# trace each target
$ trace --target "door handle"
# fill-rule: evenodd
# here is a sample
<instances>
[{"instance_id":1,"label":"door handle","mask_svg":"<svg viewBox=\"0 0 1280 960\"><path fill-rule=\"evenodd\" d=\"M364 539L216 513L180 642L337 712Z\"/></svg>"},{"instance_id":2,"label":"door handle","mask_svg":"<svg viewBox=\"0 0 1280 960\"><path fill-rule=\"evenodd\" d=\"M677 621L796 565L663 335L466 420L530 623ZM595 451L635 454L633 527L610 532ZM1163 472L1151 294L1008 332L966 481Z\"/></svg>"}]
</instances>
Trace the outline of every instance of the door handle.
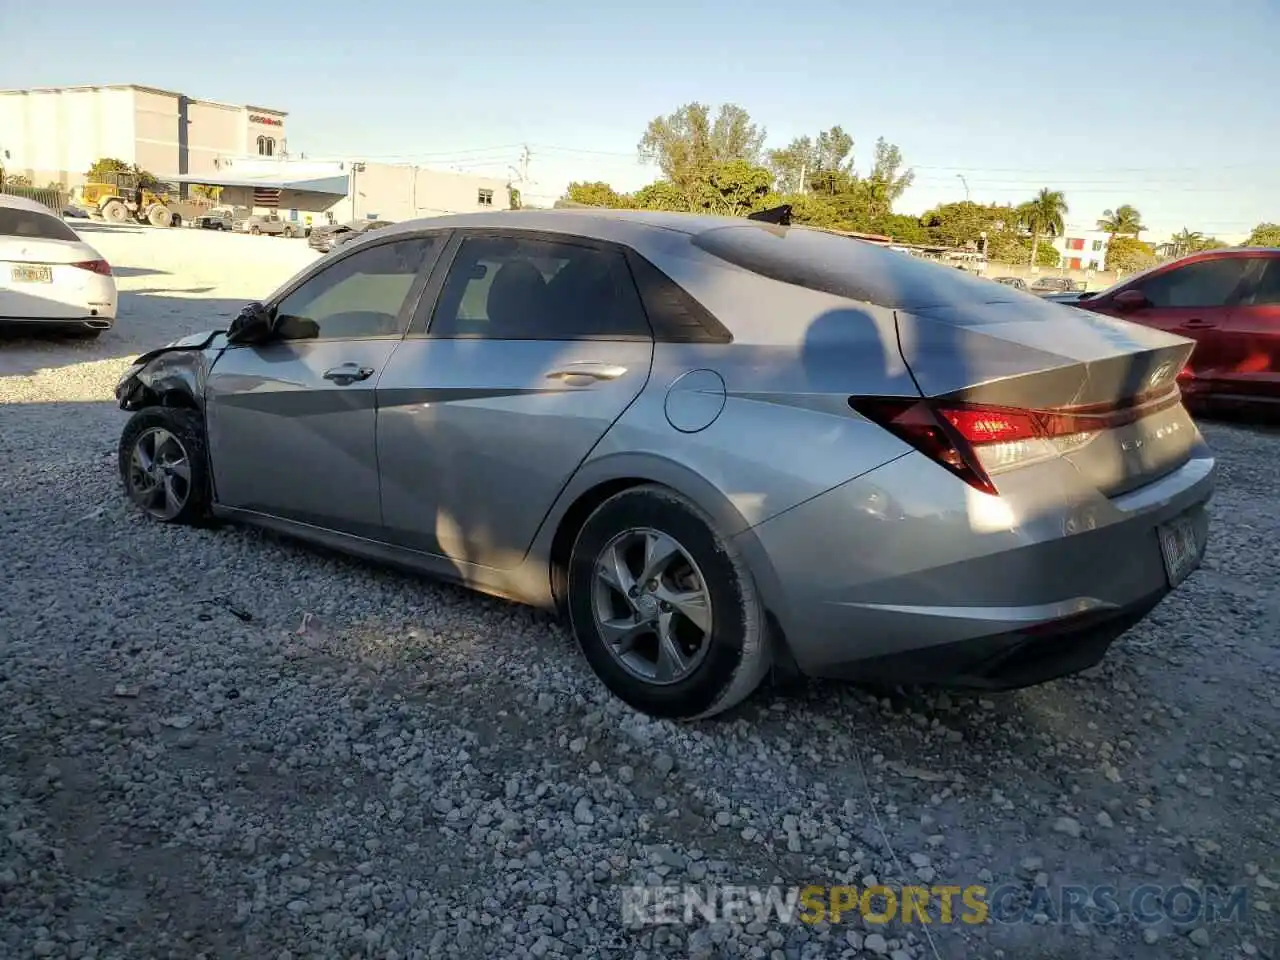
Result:
<instances>
[{"instance_id":1,"label":"door handle","mask_svg":"<svg viewBox=\"0 0 1280 960\"><path fill-rule=\"evenodd\" d=\"M366 380L376 371L371 367L361 366L352 362L343 364L325 371L323 377L340 385L348 385L353 382Z\"/></svg>"},{"instance_id":2,"label":"door handle","mask_svg":"<svg viewBox=\"0 0 1280 960\"><path fill-rule=\"evenodd\" d=\"M596 381L606 381L618 379L628 371L626 367L602 363L586 362L579 364L572 364L564 368L553 371L546 375L547 379L558 380L568 383L581 383L584 378Z\"/></svg>"}]
</instances>

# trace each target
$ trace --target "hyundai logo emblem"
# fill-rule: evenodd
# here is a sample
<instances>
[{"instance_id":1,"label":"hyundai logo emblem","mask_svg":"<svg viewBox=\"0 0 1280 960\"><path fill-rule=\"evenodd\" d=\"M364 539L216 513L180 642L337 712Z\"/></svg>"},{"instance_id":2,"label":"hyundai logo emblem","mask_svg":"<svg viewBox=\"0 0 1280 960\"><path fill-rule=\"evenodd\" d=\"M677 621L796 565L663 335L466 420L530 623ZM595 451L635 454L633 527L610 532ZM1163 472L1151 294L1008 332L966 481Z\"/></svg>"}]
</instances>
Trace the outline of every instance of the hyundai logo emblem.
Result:
<instances>
[{"instance_id":1,"label":"hyundai logo emblem","mask_svg":"<svg viewBox=\"0 0 1280 960\"><path fill-rule=\"evenodd\" d=\"M1156 368L1150 376L1148 380L1148 385L1151 389L1157 387L1165 381L1173 370L1173 363L1166 361Z\"/></svg>"}]
</instances>

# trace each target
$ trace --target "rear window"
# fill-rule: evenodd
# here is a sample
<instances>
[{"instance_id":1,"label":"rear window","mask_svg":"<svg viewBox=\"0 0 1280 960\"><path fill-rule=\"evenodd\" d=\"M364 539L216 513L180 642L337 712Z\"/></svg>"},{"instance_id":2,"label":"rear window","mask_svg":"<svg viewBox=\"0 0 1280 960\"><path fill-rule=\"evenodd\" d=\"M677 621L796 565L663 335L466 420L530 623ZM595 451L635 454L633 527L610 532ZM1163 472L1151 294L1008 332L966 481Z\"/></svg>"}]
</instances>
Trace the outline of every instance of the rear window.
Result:
<instances>
[{"instance_id":1,"label":"rear window","mask_svg":"<svg viewBox=\"0 0 1280 960\"><path fill-rule=\"evenodd\" d=\"M0 206L0 236L35 239L79 242L79 236L59 218L52 214L5 206Z\"/></svg>"},{"instance_id":2,"label":"rear window","mask_svg":"<svg viewBox=\"0 0 1280 960\"><path fill-rule=\"evenodd\" d=\"M813 229L746 225L716 228L697 234L691 242L702 250L735 265L768 278L893 309L919 310L930 307L951 307L994 302L1025 302L1029 295L1007 286L972 276L967 272L933 263L866 242Z\"/></svg>"}]
</instances>

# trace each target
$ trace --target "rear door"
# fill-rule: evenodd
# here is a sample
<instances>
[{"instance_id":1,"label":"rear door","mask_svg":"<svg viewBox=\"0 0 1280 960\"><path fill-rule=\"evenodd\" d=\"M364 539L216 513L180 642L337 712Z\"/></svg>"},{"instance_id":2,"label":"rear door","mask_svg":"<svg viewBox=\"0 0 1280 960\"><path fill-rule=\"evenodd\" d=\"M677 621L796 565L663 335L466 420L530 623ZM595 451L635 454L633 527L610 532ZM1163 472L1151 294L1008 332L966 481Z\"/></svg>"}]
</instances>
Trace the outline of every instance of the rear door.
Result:
<instances>
[{"instance_id":1,"label":"rear door","mask_svg":"<svg viewBox=\"0 0 1280 960\"><path fill-rule=\"evenodd\" d=\"M233 346L225 351L212 368L205 391L209 446L218 503L374 539L383 533L377 476L375 388L407 326L414 303L443 244L443 234L394 239L356 249L302 279L274 304L278 335L265 344Z\"/></svg>"},{"instance_id":2,"label":"rear door","mask_svg":"<svg viewBox=\"0 0 1280 960\"><path fill-rule=\"evenodd\" d=\"M402 545L468 563L506 569L520 563L552 503L586 456L642 390L649 375L654 345L637 291L620 250L583 240L506 231L459 233L444 256L449 265L431 284L407 337L378 383L378 442L383 510L389 538Z\"/></svg>"},{"instance_id":3,"label":"rear door","mask_svg":"<svg viewBox=\"0 0 1280 960\"><path fill-rule=\"evenodd\" d=\"M1195 378L1211 391L1230 366L1222 334L1227 321L1246 289L1246 275L1250 268L1250 259L1235 256L1222 256L1174 266L1142 278L1126 289L1137 289L1146 297L1147 305L1124 311L1103 308L1107 313L1195 340L1196 344L1188 365Z\"/></svg>"},{"instance_id":4,"label":"rear door","mask_svg":"<svg viewBox=\"0 0 1280 960\"><path fill-rule=\"evenodd\" d=\"M1251 258L1247 290L1230 313L1220 332L1224 362L1220 380L1222 393L1249 399L1280 402L1280 256L1270 255Z\"/></svg>"}]
</instances>

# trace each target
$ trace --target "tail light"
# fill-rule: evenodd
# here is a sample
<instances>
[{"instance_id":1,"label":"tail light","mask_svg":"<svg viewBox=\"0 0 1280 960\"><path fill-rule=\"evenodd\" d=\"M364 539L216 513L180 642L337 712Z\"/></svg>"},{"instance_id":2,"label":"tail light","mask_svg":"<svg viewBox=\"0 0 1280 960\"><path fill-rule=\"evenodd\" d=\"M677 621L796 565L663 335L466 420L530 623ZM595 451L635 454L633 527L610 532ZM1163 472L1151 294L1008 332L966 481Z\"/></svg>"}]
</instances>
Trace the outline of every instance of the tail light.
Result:
<instances>
[{"instance_id":1,"label":"tail light","mask_svg":"<svg viewBox=\"0 0 1280 960\"><path fill-rule=\"evenodd\" d=\"M112 276L112 270L108 262L104 259L98 259L89 261L77 262L71 265L77 268L84 269L103 276Z\"/></svg>"},{"instance_id":2,"label":"tail light","mask_svg":"<svg viewBox=\"0 0 1280 960\"><path fill-rule=\"evenodd\" d=\"M1126 425L1180 402L1180 393L1176 385L1155 395L1138 396L1119 403L1040 410L942 400L852 397L849 402L854 410L886 429L979 490L994 495L998 493L991 476L1075 451L1086 445L1100 433Z\"/></svg>"}]
</instances>

